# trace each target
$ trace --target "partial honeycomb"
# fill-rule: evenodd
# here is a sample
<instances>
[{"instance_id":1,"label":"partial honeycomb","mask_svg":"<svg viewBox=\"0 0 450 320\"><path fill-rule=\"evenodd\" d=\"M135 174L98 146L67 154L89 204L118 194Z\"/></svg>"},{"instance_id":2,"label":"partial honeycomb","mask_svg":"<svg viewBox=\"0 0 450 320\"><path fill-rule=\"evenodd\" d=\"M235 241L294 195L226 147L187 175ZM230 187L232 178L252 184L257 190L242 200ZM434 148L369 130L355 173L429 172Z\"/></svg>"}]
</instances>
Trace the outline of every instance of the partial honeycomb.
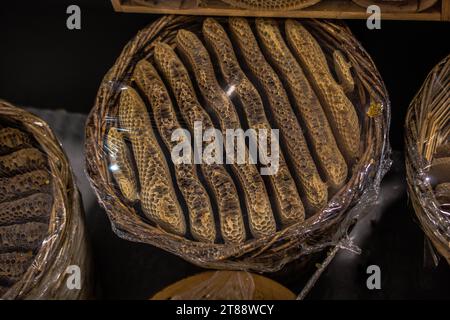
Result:
<instances>
[{"instance_id":1,"label":"partial honeycomb","mask_svg":"<svg viewBox=\"0 0 450 320\"><path fill-rule=\"evenodd\" d=\"M43 152L37 148L37 144L28 133L16 128L4 127L0 129L0 258L0 296L11 286L18 281L32 263L34 258L47 234L49 227L48 223L53 204L51 175L48 169L47 158Z\"/></svg>"}]
</instances>

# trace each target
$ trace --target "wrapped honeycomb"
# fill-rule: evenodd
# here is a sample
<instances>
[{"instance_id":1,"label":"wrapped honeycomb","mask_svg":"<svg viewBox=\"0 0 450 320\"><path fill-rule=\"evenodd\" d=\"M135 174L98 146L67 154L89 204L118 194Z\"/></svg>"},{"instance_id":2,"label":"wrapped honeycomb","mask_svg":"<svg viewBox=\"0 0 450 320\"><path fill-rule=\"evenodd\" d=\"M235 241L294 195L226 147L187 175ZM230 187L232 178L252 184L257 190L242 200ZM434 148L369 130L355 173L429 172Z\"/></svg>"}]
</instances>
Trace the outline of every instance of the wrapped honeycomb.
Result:
<instances>
[{"instance_id":1,"label":"wrapped honeycomb","mask_svg":"<svg viewBox=\"0 0 450 320\"><path fill-rule=\"evenodd\" d=\"M87 298L91 296L90 267L81 202L67 159L56 138L45 122L24 110L13 106L6 102L0 101L0 299L72 299ZM81 274L79 279L81 287L73 290L68 284L68 273L73 266L79 267Z\"/></svg>"},{"instance_id":2,"label":"wrapped honeycomb","mask_svg":"<svg viewBox=\"0 0 450 320\"><path fill-rule=\"evenodd\" d=\"M358 217L376 196L380 180L387 168L389 103L384 86L371 60L344 25L327 22L287 20L230 18L225 19L178 17L167 16L140 32L125 49L104 80L97 96L97 102L88 119L86 131L87 170L92 184L108 214L118 235L130 240L154 244L202 266L275 271L288 261L331 245L343 237L353 218ZM243 132L243 141L236 135L236 143L228 144L230 133ZM181 158L175 157L183 145ZM198 129L204 137L197 139Z\"/></svg>"}]
</instances>

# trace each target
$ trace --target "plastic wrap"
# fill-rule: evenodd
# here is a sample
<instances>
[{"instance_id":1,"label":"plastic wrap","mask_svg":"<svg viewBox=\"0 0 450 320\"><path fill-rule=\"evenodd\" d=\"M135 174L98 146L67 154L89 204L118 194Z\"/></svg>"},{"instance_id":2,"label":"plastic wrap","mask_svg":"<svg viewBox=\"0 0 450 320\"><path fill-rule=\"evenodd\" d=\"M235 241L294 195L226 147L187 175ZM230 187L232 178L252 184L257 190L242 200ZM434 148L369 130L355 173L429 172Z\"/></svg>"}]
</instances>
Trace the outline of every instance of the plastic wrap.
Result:
<instances>
[{"instance_id":1,"label":"plastic wrap","mask_svg":"<svg viewBox=\"0 0 450 320\"><path fill-rule=\"evenodd\" d=\"M5 299L85 299L92 296L92 287L89 251L87 243L82 204L67 158L58 141L49 127L42 119L22 109L13 106L6 102L0 101L0 216L0 298Z\"/></svg>"},{"instance_id":2,"label":"plastic wrap","mask_svg":"<svg viewBox=\"0 0 450 320\"><path fill-rule=\"evenodd\" d=\"M416 215L424 231L439 253L450 263L450 191L449 187L450 177L450 56L448 56L431 71L420 90L410 104L406 120L406 161L408 188L410 198L415 210ZM434 262L438 261L438 256L432 255Z\"/></svg>"},{"instance_id":3,"label":"plastic wrap","mask_svg":"<svg viewBox=\"0 0 450 320\"><path fill-rule=\"evenodd\" d=\"M183 279L165 288L152 297L152 300L250 300L292 300L296 297L291 291L274 281L262 276L242 271L217 271L213 272L209 271Z\"/></svg>"},{"instance_id":4,"label":"plastic wrap","mask_svg":"<svg viewBox=\"0 0 450 320\"><path fill-rule=\"evenodd\" d=\"M356 250L347 236L348 230L360 216L374 204L378 196L381 179L390 166L388 132L390 117L390 104L385 87L371 59L344 24L321 21L268 20L235 18L222 19L165 16L141 31L128 44L102 82L95 105L88 118L86 129L86 163L88 176L101 204L106 210L115 233L128 240L153 244L202 267L265 271L275 271L294 259L334 246ZM243 129L266 128L275 129L280 140L268 143L278 155L279 169L270 174L251 175L253 169L247 161L240 167L225 163L208 173L208 164L179 166L172 162L170 138L176 128L191 129L195 119L200 119L223 131L240 125ZM238 205L220 207L218 192L227 182L215 184L211 177L228 175L234 183L235 190L224 194L238 197ZM267 164L262 157L256 165L258 171ZM231 209L223 217L218 208ZM245 145L252 154L249 139ZM220 188L212 191L211 184Z\"/></svg>"}]
</instances>

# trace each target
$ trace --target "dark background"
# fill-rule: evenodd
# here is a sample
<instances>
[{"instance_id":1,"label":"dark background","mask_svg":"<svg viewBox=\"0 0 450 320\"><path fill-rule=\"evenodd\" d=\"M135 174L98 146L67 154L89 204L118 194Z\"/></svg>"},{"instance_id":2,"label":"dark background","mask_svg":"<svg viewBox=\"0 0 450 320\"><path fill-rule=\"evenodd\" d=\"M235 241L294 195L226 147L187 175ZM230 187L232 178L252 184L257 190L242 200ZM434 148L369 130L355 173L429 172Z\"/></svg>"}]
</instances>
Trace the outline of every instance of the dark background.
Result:
<instances>
[{"instance_id":1,"label":"dark background","mask_svg":"<svg viewBox=\"0 0 450 320\"><path fill-rule=\"evenodd\" d=\"M355 237L363 252L357 255L342 251L324 274L309 295L309 299L357 299L450 298L450 268L443 262L436 268L423 265L424 241L422 232L416 223L409 205L405 189L403 158L403 127L407 106L434 65L450 53L450 23L434 22L383 21L381 30L367 30L364 21L348 21L349 26L374 60L388 88L392 105L391 141L394 151L394 164L383 185L382 204L362 225ZM152 15L115 13L109 1L103 0L68 1L64 0L48 0L24 2L2 2L0 9L0 97L18 105L47 109L59 109L86 114L90 111L101 79L112 65L126 43L142 28L158 17ZM199 271L196 267L158 249L145 245L131 243L118 238L112 232L105 214L98 206L87 212L89 229L93 244L98 298L145 298L172 282ZM366 267L371 264L378 264L382 271L382 290L369 291L366 287ZM82 29L71 31L66 28L66 8L71 4L80 5L82 13ZM298 293L302 282L295 273L295 267L290 266L294 271L270 275Z\"/></svg>"}]
</instances>

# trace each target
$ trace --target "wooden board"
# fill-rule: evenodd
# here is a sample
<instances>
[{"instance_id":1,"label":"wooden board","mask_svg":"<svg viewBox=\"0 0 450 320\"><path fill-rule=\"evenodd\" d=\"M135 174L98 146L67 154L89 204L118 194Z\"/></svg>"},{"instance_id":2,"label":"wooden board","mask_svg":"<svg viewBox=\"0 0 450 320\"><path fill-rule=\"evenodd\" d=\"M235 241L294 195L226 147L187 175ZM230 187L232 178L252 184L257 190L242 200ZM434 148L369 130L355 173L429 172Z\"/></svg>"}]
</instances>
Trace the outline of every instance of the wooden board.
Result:
<instances>
[{"instance_id":1,"label":"wooden board","mask_svg":"<svg viewBox=\"0 0 450 320\"><path fill-rule=\"evenodd\" d=\"M233 8L218 0L210 0L207 7L197 7L197 0L178 0L166 1L156 4L149 2L145 5L140 5L145 0L138 0L131 4L129 0L111 0L115 10L119 12L140 13L163 14L197 15L212 16L242 16L265 17L306 18L347 19L366 19L371 15L367 13L365 8L361 7L349 0L324 0L317 4L303 9L287 11L275 10L267 10L261 11L246 9ZM385 20L413 20L436 21L450 21L450 0L441 0L430 8L422 12L382 12L381 18Z\"/></svg>"}]
</instances>

